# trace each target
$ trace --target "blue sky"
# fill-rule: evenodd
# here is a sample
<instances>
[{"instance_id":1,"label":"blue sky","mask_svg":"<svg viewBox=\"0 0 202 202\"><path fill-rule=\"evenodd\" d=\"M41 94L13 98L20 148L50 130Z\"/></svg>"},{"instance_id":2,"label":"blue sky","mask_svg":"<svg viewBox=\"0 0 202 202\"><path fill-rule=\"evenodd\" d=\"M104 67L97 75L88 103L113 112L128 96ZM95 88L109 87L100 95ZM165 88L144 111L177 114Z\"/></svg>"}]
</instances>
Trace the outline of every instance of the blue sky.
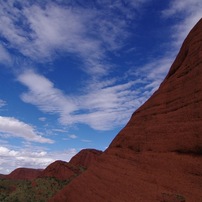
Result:
<instances>
[{"instance_id":1,"label":"blue sky","mask_svg":"<svg viewBox=\"0 0 202 202\"><path fill-rule=\"evenodd\" d=\"M2 0L0 4L0 173L8 173L18 167L43 168L57 159L68 161L74 155L83 148L93 148L105 150L116 135L128 121L131 115L139 106L145 102L158 87L168 71L184 39L190 30L201 17L202 9L202 0L113 0L79 0L75 1L69 0L26 1L20 0L12 0L8 1Z\"/></svg>"}]
</instances>

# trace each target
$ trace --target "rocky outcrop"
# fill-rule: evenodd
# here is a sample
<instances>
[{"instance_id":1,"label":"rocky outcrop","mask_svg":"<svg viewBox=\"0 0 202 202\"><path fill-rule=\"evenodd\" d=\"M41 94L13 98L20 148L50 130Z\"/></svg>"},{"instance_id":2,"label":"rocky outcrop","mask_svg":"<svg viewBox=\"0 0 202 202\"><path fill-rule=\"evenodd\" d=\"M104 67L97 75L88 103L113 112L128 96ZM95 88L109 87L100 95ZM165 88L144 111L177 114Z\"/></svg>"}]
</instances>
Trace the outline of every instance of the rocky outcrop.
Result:
<instances>
[{"instance_id":1,"label":"rocky outcrop","mask_svg":"<svg viewBox=\"0 0 202 202\"><path fill-rule=\"evenodd\" d=\"M99 150L93 149L84 149L82 150L77 154L73 157L72 158L69 163L73 165L85 168L88 168L91 164L95 163L97 159L103 152Z\"/></svg>"},{"instance_id":2,"label":"rocky outcrop","mask_svg":"<svg viewBox=\"0 0 202 202\"><path fill-rule=\"evenodd\" d=\"M56 178L60 180L67 180L73 177L79 173L80 171L76 166L72 165L67 162L58 160L52 163L48 166L46 168L40 175L39 177L41 178L46 177L52 177Z\"/></svg>"},{"instance_id":3,"label":"rocky outcrop","mask_svg":"<svg viewBox=\"0 0 202 202\"><path fill-rule=\"evenodd\" d=\"M97 157L103 152L93 149L83 149L70 160L70 162L61 161L59 160L54 162L48 166L47 167L40 175L39 177L54 177L60 180L65 180L72 179L80 174L85 170L94 162L96 162Z\"/></svg>"},{"instance_id":4,"label":"rocky outcrop","mask_svg":"<svg viewBox=\"0 0 202 202\"><path fill-rule=\"evenodd\" d=\"M8 175L6 175L0 174L0 179L26 179L31 180L36 178L51 177L57 178L59 180L70 180L76 177L88 168L91 164L95 163L99 155L100 155L104 152L94 149L83 149L70 160L70 162L61 161L59 160L54 162L47 166L44 170L40 169L20 168L17 169L12 172Z\"/></svg>"},{"instance_id":5,"label":"rocky outcrop","mask_svg":"<svg viewBox=\"0 0 202 202\"><path fill-rule=\"evenodd\" d=\"M202 20L200 20L187 37L167 76L158 89L145 104L135 111L128 123L112 142L109 147L88 170L74 180L49 201L88 202L101 202L105 201L114 202L146 202L150 201L155 202L185 202L201 201L202 197L201 186L202 188Z\"/></svg>"},{"instance_id":6,"label":"rocky outcrop","mask_svg":"<svg viewBox=\"0 0 202 202\"><path fill-rule=\"evenodd\" d=\"M36 178L41 174L42 170L43 169L39 169L23 168L18 168L16 169L9 174L4 177L5 179L9 179L24 180L32 180Z\"/></svg>"}]
</instances>

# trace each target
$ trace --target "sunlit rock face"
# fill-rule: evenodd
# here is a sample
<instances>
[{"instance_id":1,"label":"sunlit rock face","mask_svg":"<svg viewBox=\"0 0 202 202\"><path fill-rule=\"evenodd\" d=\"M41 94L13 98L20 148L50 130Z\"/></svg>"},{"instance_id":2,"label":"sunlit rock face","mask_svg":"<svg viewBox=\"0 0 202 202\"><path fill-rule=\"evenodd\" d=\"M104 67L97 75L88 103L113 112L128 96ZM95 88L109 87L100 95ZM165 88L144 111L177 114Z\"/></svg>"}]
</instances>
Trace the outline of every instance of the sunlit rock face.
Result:
<instances>
[{"instance_id":1,"label":"sunlit rock face","mask_svg":"<svg viewBox=\"0 0 202 202\"><path fill-rule=\"evenodd\" d=\"M168 74L158 89L145 104L135 111L127 125L121 131L112 142L108 149L97 159L97 162L90 166L88 170L74 180L56 195L50 201L87 202L101 202L105 201L114 202L146 202L150 201L183 202L201 201L202 197L201 186L202 188L202 81L202 20L200 20L187 37Z\"/></svg>"}]
</instances>

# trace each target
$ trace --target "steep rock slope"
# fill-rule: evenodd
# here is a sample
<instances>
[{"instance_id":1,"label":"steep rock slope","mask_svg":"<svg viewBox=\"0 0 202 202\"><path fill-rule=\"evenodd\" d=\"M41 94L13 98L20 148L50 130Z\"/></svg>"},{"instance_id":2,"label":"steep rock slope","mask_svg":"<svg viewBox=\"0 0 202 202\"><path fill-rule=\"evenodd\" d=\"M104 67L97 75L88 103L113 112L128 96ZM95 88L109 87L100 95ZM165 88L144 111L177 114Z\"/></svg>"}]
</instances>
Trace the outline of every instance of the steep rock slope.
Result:
<instances>
[{"instance_id":1,"label":"steep rock slope","mask_svg":"<svg viewBox=\"0 0 202 202\"><path fill-rule=\"evenodd\" d=\"M89 169L73 181L56 195L50 201L89 202L101 202L105 201L114 202L155 202L159 201L164 202L197 202L202 200L202 194L201 190L202 184L202 87L202 20L200 20L187 37L167 76L158 89L145 104L141 107L132 115L131 119L125 127L112 142L108 149L98 158L96 163L89 167Z\"/></svg>"},{"instance_id":2,"label":"steep rock slope","mask_svg":"<svg viewBox=\"0 0 202 202\"><path fill-rule=\"evenodd\" d=\"M41 174L42 170L43 169L39 169L23 168L18 168L16 169L9 174L7 176L6 174L4 178L8 179L25 180L31 180L36 178Z\"/></svg>"},{"instance_id":3,"label":"steep rock slope","mask_svg":"<svg viewBox=\"0 0 202 202\"><path fill-rule=\"evenodd\" d=\"M200 134L202 130L201 118L202 116L202 25L201 20L193 29L184 42L180 51L167 76L160 87L148 101L134 113L131 119L124 129L119 134L112 143L110 147L116 147L120 145L126 148L128 147L138 151L177 151L199 153L202 149L202 137Z\"/></svg>"}]
</instances>

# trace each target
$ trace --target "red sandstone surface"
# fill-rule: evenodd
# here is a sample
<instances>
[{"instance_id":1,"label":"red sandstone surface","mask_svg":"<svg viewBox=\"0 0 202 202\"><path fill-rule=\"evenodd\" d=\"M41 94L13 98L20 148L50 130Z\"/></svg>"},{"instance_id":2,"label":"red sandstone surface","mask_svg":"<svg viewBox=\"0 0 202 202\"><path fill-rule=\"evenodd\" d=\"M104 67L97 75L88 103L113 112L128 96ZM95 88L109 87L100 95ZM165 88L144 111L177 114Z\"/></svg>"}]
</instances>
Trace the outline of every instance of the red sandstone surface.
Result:
<instances>
[{"instance_id":1,"label":"red sandstone surface","mask_svg":"<svg viewBox=\"0 0 202 202\"><path fill-rule=\"evenodd\" d=\"M88 168L88 170L74 180L62 190L53 197L50 201L61 202L65 201L72 202L104 202L102 201L114 202L198 202L202 201L202 97L202 20L200 20L187 37L167 76L158 89L145 104L140 107L132 116L128 123L112 142L108 149L100 156L95 163Z\"/></svg>"},{"instance_id":2,"label":"red sandstone surface","mask_svg":"<svg viewBox=\"0 0 202 202\"><path fill-rule=\"evenodd\" d=\"M72 158L69 163L76 166L80 166L86 168L88 168L91 164L95 163L97 159L103 152L95 149L84 149L82 150L78 153L78 154L73 157Z\"/></svg>"},{"instance_id":3,"label":"red sandstone surface","mask_svg":"<svg viewBox=\"0 0 202 202\"><path fill-rule=\"evenodd\" d=\"M6 175L0 174L0 179L6 178L5 177Z\"/></svg>"},{"instance_id":4,"label":"red sandstone surface","mask_svg":"<svg viewBox=\"0 0 202 202\"><path fill-rule=\"evenodd\" d=\"M79 169L75 166L70 164L67 162L58 160L52 163L41 173L39 177L54 177L60 180L66 180L74 176L74 175L79 173Z\"/></svg>"},{"instance_id":5,"label":"red sandstone surface","mask_svg":"<svg viewBox=\"0 0 202 202\"><path fill-rule=\"evenodd\" d=\"M10 174L6 175L5 176L6 179L15 179L26 180L30 180L34 179L38 177L42 171L41 169L37 169L25 168L18 168L16 169L12 172Z\"/></svg>"},{"instance_id":6,"label":"red sandstone surface","mask_svg":"<svg viewBox=\"0 0 202 202\"><path fill-rule=\"evenodd\" d=\"M51 164L41 173L39 177L54 177L60 180L66 180L78 175L79 174L83 171L83 168L87 168L89 167L91 163L95 162L97 158L102 152L94 149L83 149L70 160L70 162L60 161L56 161Z\"/></svg>"}]
</instances>

